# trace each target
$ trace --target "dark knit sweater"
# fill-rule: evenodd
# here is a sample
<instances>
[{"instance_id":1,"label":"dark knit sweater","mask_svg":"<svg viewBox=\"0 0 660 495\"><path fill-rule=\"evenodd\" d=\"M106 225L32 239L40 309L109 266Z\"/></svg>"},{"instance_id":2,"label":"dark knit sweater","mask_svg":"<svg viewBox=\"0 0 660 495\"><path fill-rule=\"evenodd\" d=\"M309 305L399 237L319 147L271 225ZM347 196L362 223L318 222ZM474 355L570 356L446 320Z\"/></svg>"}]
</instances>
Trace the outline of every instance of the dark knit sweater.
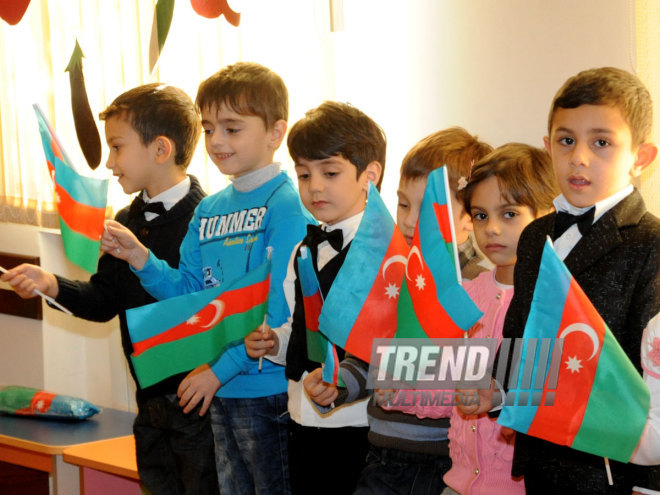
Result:
<instances>
[{"instance_id":1,"label":"dark knit sweater","mask_svg":"<svg viewBox=\"0 0 660 495\"><path fill-rule=\"evenodd\" d=\"M73 312L75 316L88 320L103 322L119 315L122 346L129 365L132 376L136 380L138 405L142 400L159 395L175 393L179 384L187 373L176 375L145 389L141 389L137 381L130 357L132 350L126 319L126 310L132 308L155 302L154 298L145 291L127 263L108 254L103 254L100 259L97 272L87 281L73 281L56 275L59 286L59 293L56 300ZM188 229L189 222L198 203L205 195L197 179L193 176L189 176L191 180L190 191L168 211L148 222L143 215L129 217L129 207L125 207L117 213L115 219L130 229L146 247L150 249L157 257L167 261L173 267L177 267L179 262L179 247Z\"/></svg>"}]
</instances>

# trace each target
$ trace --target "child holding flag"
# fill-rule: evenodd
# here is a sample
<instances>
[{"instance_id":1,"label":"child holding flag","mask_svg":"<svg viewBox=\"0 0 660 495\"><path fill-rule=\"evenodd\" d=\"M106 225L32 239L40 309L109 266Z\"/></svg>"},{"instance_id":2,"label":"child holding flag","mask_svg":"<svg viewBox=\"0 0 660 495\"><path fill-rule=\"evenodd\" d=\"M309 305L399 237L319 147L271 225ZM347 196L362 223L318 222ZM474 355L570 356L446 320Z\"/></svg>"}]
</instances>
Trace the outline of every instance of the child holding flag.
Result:
<instances>
[{"instance_id":1,"label":"child holding flag","mask_svg":"<svg viewBox=\"0 0 660 495\"><path fill-rule=\"evenodd\" d=\"M364 384L360 387L357 383L364 378L357 359L337 349L338 359L342 361L341 374L347 389L323 382L320 364L308 359L305 313L308 307L304 303L296 261L302 248L298 244L292 254L284 287L293 317L286 325L263 332L256 331L245 337L248 354L254 357L265 356L277 362L286 362L289 398L290 428L289 446L292 490L294 494L352 494L366 457L367 445L367 422ZM288 137L288 146L298 175L300 196L304 204L321 223L322 227L309 227L307 236L302 241L309 251L323 296L327 297L345 260L364 214L370 182L380 187L385 160L386 141L383 131L374 121L358 109L344 103L326 102L311 110L293 126ZM330 412L321 414L309 397L329 408ZM320 476L321 471L329 476Z\"/></svg>"},{"instance_id":2,"label":"child holding flag","mask_svg":"<svg viewBox=\"0 0 660 495\"><path fill-rule=\"evenodd\" d=\"M548 235L554 240L554 249L602 318L634 366L641 372L640 353L642 334L648 323L660 310L660 221L647 211L641 195L631 182L657 157L657 147L649 141L652 124L652 101L648 91L637 77L621 69L605 67L583 71L565 81L553 100L548 118L548 136L543 139L551 157L561 193L554 201L557 212L535 221L521 235L514 281L515 291L504 325L504 338L522 337L529 314L543 251ZM610 460L523 434L516 434L512 473L516 476L523 475L528 493L630 493L638 487L660 490L660 478L654 469ZM570 368L580 356L564 355L561 364ZM490 409L489 397L484 397L480 409ZM573 341L573 336L565 339L564 350ZM584 395L585 404L589 397L588 393Z\"/></svg>"},{"instance_id":3,"label":"child holding flag","mask_svg":"<svg viewBox=\"0 0 660 495\"><path fill-rule=\"evenodd\" d=\"M513 294L513 278L518 240L523 229L533 220L549 212L557 189L549 157L545 151L523 144L512 143L499 147L476 164L464 191L465 210L470 213L478 246L495 266L493 271L480 274L476 279L464 283L464 287L485 315L471 328L468 335L473 338L496 338L501 343L504 318ZM508 494L525 493L522 479L511 477L511 461L513 453L513 435L511 430L504 429L485 413L478 415L465 415L455 406L452 410L449 432L449 447L452 465L444 477L447 495L478 493ZM419 405L397 408L421 418L432 418L444 413L445 406Z\"/></svg>"},{"instance_id":4,"label":"child holding flag","mask_svg":"<svg viewBox=\"0 0 660 495\"><path fill-rule=\"evenodd\" d=\"M103 239L104 249L128 261L146 289L159 299L224 285L261 266L268 259L267 247L273 247L271 280L268 308L268 325L279 326L290 316L283 292L283 282L289 256L295 243L304 237L305 227L312 220L303 207L291 179L272 160L285 135L288 115L288 94L282 78L267 68L255 63L240 62L224 68L201 83L195 102L201 112L207 153L220 171L231 178L232 185L202 201L197 209L181 247L181 262L178 270L170 267L143 246L126 230L113 223L108 224L108 233ZM247 358L243 344L227 349L215 362L200 366L181 382L178 392L183 410L186 414L202 403L200 414L204 414L210 406L216 449L216 460L221 493L242 494L289 494L287 451L286 380L283 366L265 360L262 368L255 360Z\"/></svg>"},{"instance_id":5,"label":"child holding flag","mask_svg":"<svg viewBox=\"0 0 660 495\"><path fill-rule=\"evenodd\" d=\"M367 409L369 428L368 438L370 443L367 463L359 479L356 494L380 493L387 490L392 493L409 494L414 487L424 487L425 493L439 493L444 485L442 476L450 467L449 450L447 436L449 418L421 418L398 411L380 407L375 396L369 403ZM461 185L470 174L472 166L492 150L490 146L460 127L452 127L434 133L422 139L411 148L402 161L398 191L397 224L408 244L411 245L418 220L429 173L445 164L447 168L456 241L458 247L461 272L464 279L471 279L489 267L488 263L475 249L470 234L472 227L471 218L463 207Z\"/></svg>"},{"instance_id":6,"label":"child holding flag","mask_svg":"<svg viewBox=\"0 0 660 495\"><path fill-rule=\"evenodd\" d=\"M137 387L136 398L138 413L134 425L138 471L142 485L152 493L218 493L213 448L213 438L209 419L195 414L184 414L176 401L177 387L186 374L171 377L147 388L140 388L130 358L132 347L126 321L126 310L156 301L142 287L127 263L105 253L99 260L97 273L87 281L73 281L50 273L37 266L22 264L1 277L10 283L21 297L34 297L34 288L52 297L79 317L94 321L108 321L118 314L123 349ZM196 178L185 175L201 132L198 113L190 97L178 88L155 83L133 88L119 96L99 116L105 122L105 133L110 152L106 165L117 178L126 194L139 193L130 206L118 211L115 222L123 225L141 239L155 254L176 267L179 262L178 248L186 233L195 208L205 195Z\"/></svg>"}]
</instances>

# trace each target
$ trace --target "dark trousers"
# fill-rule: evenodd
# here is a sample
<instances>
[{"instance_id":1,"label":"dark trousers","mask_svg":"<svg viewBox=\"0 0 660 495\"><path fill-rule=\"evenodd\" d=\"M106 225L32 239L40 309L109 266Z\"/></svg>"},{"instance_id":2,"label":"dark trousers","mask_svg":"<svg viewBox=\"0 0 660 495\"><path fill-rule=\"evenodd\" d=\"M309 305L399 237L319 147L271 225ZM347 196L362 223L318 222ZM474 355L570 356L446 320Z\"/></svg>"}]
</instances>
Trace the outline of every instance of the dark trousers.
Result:
<instances>
[{"instance_id":1,"label":"dark trousers","mask_svg":"<svg viewBox=\"0 0 660 495\"><path fill-rule=\"evenodd\" d=\"M213 437L209 414L200 418L198 408L186 415L178 404L178 399L175 394L171 394L140 401L133 428L135 437L138 471L142 485L153 495L218 495L218 485L215 462Z\"/></svg>"},{"instance_id":2,"label":"dark trousers","mask_svg":"<svg viewBox=\"0 0 660 495\"><path fill-rule=\"evenodd\" d=\"M368 427L351 427L329 428L305 427L290 420L289 425L289 459L292 495L349 495L353 493L361 472L365 465L368 446Z\"/></svg>"},{"instance_id":3,"label":"dark trousers","mask_svg":"<svg viewBox=\"0 0 660 495\"><path fill-rule=\"evenodd\" d=\"M354 495L439 495L445 487L443 477L452 465L449 456L407 452L399 450L378 447L371 444L367 458L367 464L362 473Z\"/></svg>"}]
</instances>

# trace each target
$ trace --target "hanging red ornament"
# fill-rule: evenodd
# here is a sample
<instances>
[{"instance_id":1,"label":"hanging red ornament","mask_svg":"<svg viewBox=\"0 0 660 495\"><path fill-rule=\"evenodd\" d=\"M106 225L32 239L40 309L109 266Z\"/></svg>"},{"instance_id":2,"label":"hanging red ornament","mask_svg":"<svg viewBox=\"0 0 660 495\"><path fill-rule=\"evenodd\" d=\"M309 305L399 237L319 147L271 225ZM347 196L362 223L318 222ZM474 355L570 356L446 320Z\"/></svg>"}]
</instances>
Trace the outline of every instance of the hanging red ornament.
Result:
<instances>
[{"instance_id":1,"label":"hanging red ornament","mask_svg":"<svg viewBox=\"0 0 660 495\"><path fill-rule=\"evenodd\" d=\"M207 18L216 18L224 14L225 17L229 23L237 27L240 22L240 13L233 11L226 0L191 0L191 4L194 10L200 15Z\"/></svg>"},{"instance_id":2,"label":"hanging red ornament","mask_svg":"<svg viewBox=\"0 0 660 495\"><path fill-rule=\"evenodd\" d=\"M0 0L0 17L10 25L14 25L18 24L24 15L29 5L30 0Z\"/></svg>"}]
</instances>

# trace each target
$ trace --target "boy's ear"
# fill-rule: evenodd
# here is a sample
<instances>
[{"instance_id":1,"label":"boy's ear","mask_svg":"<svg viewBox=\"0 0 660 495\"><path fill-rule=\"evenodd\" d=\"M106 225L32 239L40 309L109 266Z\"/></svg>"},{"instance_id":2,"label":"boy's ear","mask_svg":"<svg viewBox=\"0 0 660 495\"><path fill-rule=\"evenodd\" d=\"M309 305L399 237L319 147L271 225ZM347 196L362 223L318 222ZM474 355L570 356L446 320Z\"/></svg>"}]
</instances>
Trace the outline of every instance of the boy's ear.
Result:
<instances>
[{"instance_id":1,"label":"boy's ear","mask_svg":"<svg viewBox=\"0 0 660 495\"><path fill-rule=\"evenodd\" d=\"M373 161L368 164L363 173L369 181L374 183L375 186L379 183L382 172L382 165L377 161ZM368 192L368 182L365 182L364 187Z\"/></svg>"},{"instance_id":2,"label":"boy's ear","mask_svg":"<svg viewBox=\"0 0 660 495\"><path fill-rule=\"evenodd\" d=\"M658 147L653 143L642 143L639 147L636 153L636 160L630 172L632 178L639 177L642 171L654 161L658 153Z\"/></svg>"},{"instance_id":3,"label":"boy's ear","mask_svg":"<svg viewBox=\"0 0 660 495\"><path fill-rule=\"evenodd\" d=\"M271 132L270 144L273 150L275 150L279 148L286 134L287 128L287 122L284 120L279 120L274 123L272 127Z\"/></svg>"},{"instance_id":4,"label":"boy's ear","mask_svg":"<svg viewBox=\"0 0 660 495\"><path fill-rule=\"evenodd\" d=\"M159 136L155 138L152 144L154 148L155 155L155 159L158 164L163 163L170 158L174 151L174 145L170 139L165 136Z\"/></svg>"},{"instance_id":5,"label":"boy's ear","mask_svg":"<svg viewBox=\"0 0 660 495\"><path fill-rule=\"evenodd\" d=\"M550 157L552 157L550 141L549 136L544 136L543 139L544 145Z\"/></svg>"}]
</instances>

